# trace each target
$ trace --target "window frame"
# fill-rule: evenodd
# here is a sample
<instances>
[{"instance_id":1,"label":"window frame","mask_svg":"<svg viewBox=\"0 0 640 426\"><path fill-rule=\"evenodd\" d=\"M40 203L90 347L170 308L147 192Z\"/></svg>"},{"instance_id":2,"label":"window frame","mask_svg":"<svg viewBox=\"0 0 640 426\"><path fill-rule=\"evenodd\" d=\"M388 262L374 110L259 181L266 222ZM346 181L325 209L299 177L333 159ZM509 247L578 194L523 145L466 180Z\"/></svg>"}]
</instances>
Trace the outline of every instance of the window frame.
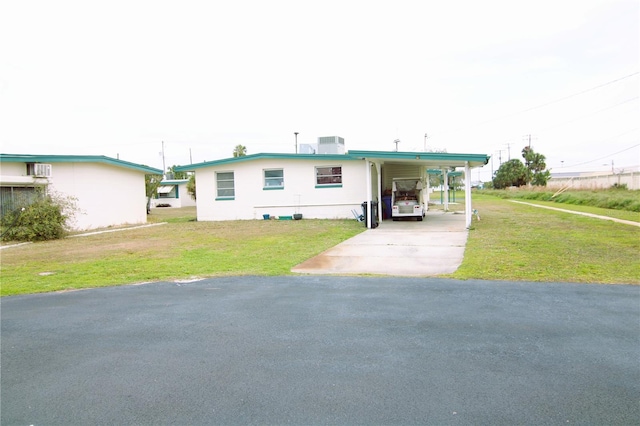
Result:
<instances>
[{"instance_id":1,"label":"window frame","mask_svg":"<svg viewBox=\"0 0 640 426\"><path fill-rule=\"evenodd\" d=\"M269 169L263 169L263 190L284 190L284 168L271 168ZM280 185L268 185L269 179L273 180L274 179L280 179ZM281 171L281 176L267 177L267 172L276 172Z\"/></svg>"},{"instance_id":2,"label":"window frame","mask_svg":"<svg viewBox=\"0 0 640 426\"><path fill-rule=\"evenodd\" d=\"M215 200L235 200L235 175L234 171L220 171L215 173L216 185L216 196ZM221 182L231 182L232 184L230 188L221 188L220 185ZM219 176L225 174L231 174L232 178L230 179L223 179L221 180ZM220 191L229 191L229 190L233 193L230 195L220 195Z\"/></svg>"},{"instance_id":3,"label":"window frame","mask_svg":"<svg viewBox=\"0 0 640 426\"><path fill-rule=\"evenodd\" d=\"M343 186L343 165L325 165L323 166L314 166L315 182L315 188L339 188ZM319 173L320 169L330 169L332 173L320 175ZM320 179L326 179L328 178L331 182L320 182ZM340 169L339 174L335 173L335 169Z\"/></svg>"}]
</instances>

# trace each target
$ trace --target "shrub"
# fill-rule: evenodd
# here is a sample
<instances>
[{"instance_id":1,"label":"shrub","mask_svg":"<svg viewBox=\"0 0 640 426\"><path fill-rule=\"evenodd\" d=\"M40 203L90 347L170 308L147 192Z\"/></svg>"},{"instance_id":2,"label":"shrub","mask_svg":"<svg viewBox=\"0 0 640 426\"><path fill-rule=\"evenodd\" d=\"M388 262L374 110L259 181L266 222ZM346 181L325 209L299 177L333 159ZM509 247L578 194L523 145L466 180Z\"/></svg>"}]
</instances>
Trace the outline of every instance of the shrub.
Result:
<instances>
[{"instance_id":1,"label":"shrub","mask_svg":"<svg viewBox=\"0 0 640 426\"><path fill-rule=\"evenodd\" d=\"M1 223L2 232L0 239L14 241L42 241L62 238L69 233L69 223L74 217L77 211L76 198L54 194L49 194L26 206L17 209L3 216Z\"/></svg>"}]
</instances>

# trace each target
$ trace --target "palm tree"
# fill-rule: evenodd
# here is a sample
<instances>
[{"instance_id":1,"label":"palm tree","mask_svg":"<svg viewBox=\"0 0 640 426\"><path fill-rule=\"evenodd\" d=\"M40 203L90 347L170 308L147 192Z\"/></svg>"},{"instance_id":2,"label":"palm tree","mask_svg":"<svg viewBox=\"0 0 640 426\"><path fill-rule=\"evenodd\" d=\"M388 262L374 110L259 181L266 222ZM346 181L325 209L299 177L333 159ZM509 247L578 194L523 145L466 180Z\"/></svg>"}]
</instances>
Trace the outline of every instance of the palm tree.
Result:
<instances>
[{"instance_id":1,"label":"palm tree","mask_svg":"<svg viewBox=\"0 0 640 426\"><path fill-rule=\"evenodd\" d=\"M245 146L238 144L234 149L233 153L233 157L237 157L246 156L246 153L247 149Z\"/></svg>"}]
</instances>

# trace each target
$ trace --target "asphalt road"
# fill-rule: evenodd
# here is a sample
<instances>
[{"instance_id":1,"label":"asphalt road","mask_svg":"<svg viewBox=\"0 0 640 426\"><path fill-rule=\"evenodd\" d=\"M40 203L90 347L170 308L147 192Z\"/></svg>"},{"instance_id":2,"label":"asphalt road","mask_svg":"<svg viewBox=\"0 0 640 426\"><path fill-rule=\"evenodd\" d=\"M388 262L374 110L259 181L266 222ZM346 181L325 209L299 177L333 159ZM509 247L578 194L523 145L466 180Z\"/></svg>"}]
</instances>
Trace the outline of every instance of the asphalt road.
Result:
<instances>
[{"instance_id":1,"label":"asphalt road","mask_svg":"<svg viewBox=\"0 0 640 426\"><path fill-rule=\"evenodd\" d=\"M1 425L202 424L509 424L639 424L640 416L640 286L519 283L409 278L376 278L297 276L268 278L242 277L211 279L189 284L163 283L1 298Z\"/></svg>"}]
</instances>

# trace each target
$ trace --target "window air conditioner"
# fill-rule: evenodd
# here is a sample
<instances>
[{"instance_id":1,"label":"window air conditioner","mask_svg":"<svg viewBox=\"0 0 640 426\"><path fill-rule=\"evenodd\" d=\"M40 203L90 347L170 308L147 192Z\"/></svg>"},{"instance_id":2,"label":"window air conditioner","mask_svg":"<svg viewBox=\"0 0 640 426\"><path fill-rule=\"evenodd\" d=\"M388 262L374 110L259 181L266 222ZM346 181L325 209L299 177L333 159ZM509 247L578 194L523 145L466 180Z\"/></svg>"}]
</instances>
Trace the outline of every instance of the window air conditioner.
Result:
<instances>
[{"instance_id":1,"label":"window air conditioner","mask_svg":"<svg viewBox=\"0 0 640 426\"><path fill-rule=\"evenodd\" d=\"M35 164L34 165L34 176L37 177L51 177L52 168L51 164L37 163Z\"/></svg>"}]
</instances>

